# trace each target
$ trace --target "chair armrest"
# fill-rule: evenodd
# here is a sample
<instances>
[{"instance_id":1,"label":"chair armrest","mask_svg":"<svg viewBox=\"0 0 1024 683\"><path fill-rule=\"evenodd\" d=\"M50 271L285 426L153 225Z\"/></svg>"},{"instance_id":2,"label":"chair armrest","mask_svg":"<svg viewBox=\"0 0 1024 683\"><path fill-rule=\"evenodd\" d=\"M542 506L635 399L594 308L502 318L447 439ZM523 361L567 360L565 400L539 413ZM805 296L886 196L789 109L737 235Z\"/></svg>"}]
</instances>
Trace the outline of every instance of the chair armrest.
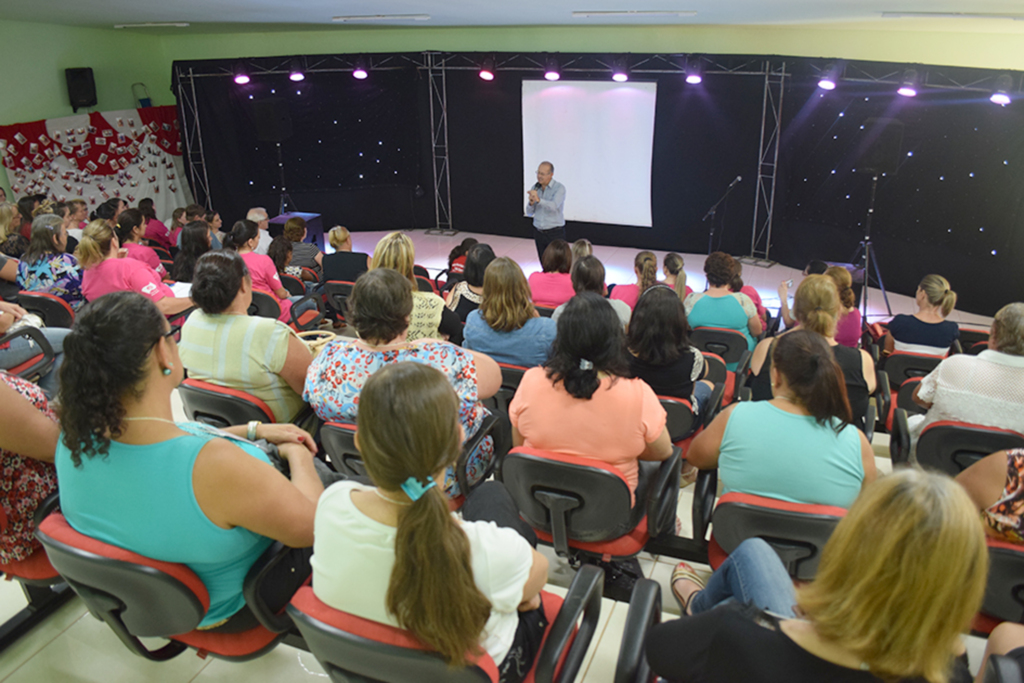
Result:
<instances>
[{"instance_id":1,"label":"chair armrest","mask_svg":"<svg viewBox=\"0 0 1024 683\"><path fill-rule=\"evenodd\" d=\"M292 595L305 583L311 573L309 561L313 549L294 549L275 541L256 561L249 570L243 583L243 594L247 605L261 625L274 633L281 633L293 627L293 621L285 612L285 608ZM276 594L286 596L282 605L273 605L268 603L263 593L263 585L269 580L274 582ZM282 582L287 587L282 590Z\"/></svg>"},{"instance_id":2,"label":"chair armrest","mask_svg":"<svg viewBox=\"0 0 1024 683\"><path fill-rule=\"evenodd\" d=\"M875 393L876 399L876 403L879 409L878 415L883 423L887 420L889 409L892 399L891 390L891 386L888 373L883 370L876 370L876 389Z\"/></svg>"},{"instance_id":3,"label":"chair armrest","mask_svg":"<svg viewBox=\"0 0 1024 683\"><path fill-rule=\"evenodd\" d=\"M720 383L715 383L712 393L708 400L706 408L702 417L701 428L706 429L710 424L716 415L721 411L725 388L725 382Z\"/></svg>"},{"instance_id":4,"label":"chair armrest","mask_svg":"<svg viewBox=\"0 0 1024 683\"><path fill-rule=\"evenodd\" d=\"M648 493L647 508L647 522L649 535L654 538L668 531L674 532L675 511L678 505L680 479L682 463L681 448L673 447L672 455L659 465L656 476Z\"/></svg>"},{"instance_id":5,"label":"chair armrest","mask_svg":"<svg viewBox=\"0 0 1024 683\"><path fill-rule=\"evenodd\" d=\"M1020 683L1024 682L1024 672L1021 671L1021 665L1013 658L1003 655L991 654L985 667L983 683Z\"/></svg>"},{"instance_id":6,"label":"chair armrest","mask_svg":"<svg viewBox=\"0 0 1024 683\"><path fill-rule=\"evenodd\" d=\"M701 542L706 540L707 530L710 525L714 507L714 503L717 493L717 469L700 470L695 485L691 510L693 533L693 538Z\"/></svg>"},{"instance_id":7,"label":"chair armrest","mask_svg":"<svg viewBox=\"0 0 1024 683\"><path fill-rule=\"evenodd\" d=\"M544 644L536 659L534 670L536 683L568 683L575 680L590 644L596 632L600 614L604 582L604 571L592 565L584 565L579 570L573 580L562 606L549 630ZM557 671L558 665L565 655L561 670ZM582 619L577 630L577 621Z\"/></svg>"},{"instance_id":8,"label":"chair armrest","mask_svg":"<svg viewBox=\"0 0 1024 683\"><path fill-rule=\"evenodd\" d=\"M744 402L748 402L752 401L752 391L751 387L743 386L737 393L737 397L738 401Z\"/></svg>"},{"instance_id":9,"label":"chair armrest","mask_svg":"<svg viewBox=\"0 0 1024 683\"><path fill-rule=\"evenodd\" d=\"M911 445L906 410L898 408L894 412L893 422L890 437L890 455L893 465L904 465L909 463Z\"/></svg>"},{"instance_id":10,"label":"chair armrest","mask_svg":"<svg viewBox=\"0 0 1024 683\"><path fill-rule=\"evenodd\" d=\"M498 423L498 417L492 414L485 417L480 427L472 437L466 440L460 453L455 466L455 475L461 494L466 496L471 490L469 484L467 468L470 457L480 446L485 437L489 435ZM493 461L482 480L487 478L493 466Z\"/></svg>"},{"instance_id":11,"label":"chair armrest","mask_svg":"<svg viewBox=\"0 0 1024 683\"><path fill-rule=\"evenodd\" d=\"M33 526L38 529L43 520L50 514L59 508L59 491L54 491L43 499L38 506L35 511L33 519Z\"/></svg>"},{"instance_id":12,"label":"chair armrest","mask_svg":"<svg viewBox=\"0 0 1024 683\"><path fill-rule=\"evenodd\" d=\"M167 316L168 322L173 324L174 322L180 320L182 324L192 312L196 310L197 306L192 306L177 313Z\"/></svg>"},{"instance_id":13,"label":"chair armrest","mask_svg":"<svg viewBox=\"0 0 1024 683\"><path fill-rule=\"evenodd\" d=\"M53 365L55 358L55 352L43 333L40 329L30 326L24 326L17 330L8 333L0 337L0 346L19 337L24 337L38 346L43 358L15 373L24 380L45 375Z\"/></svg>"},{"instance_id":14,"label":"chair armrest","mask_svg":"<svg viewBox=\"0 0 1024 683\"><path fill-rule=\"evenodd\" d=\"M752 358L752 352L749 350L744 350L737 362L735 371L737 379L737 386L741 386L740 381L740 375L744 376L748 374L751 360Z\"/></svg>"},{"instance_id":15,"label":"chair armrest","mask_svg":"<svg viewBox=\"0 0 1024 683\"><path fill-rule=\"evenodd\" d=\"M660 584L650 579L640 579L634 586L624 626L619 655L614 676L614 683L648 683L650 679L650 669L645 656L645 641L651 627L661 622L661 593Z\"/></svg>"},{"instance_id":16,"label":"chair armrest","mask_svg":"<svg viewBox=\"0 0 1024 683\"><path fill-rule=\"evenodd\" d=\"M869 403L865 417L865 436L870 444L873 439L877 414L877 410L875 405Z\"/></svg>"},{"instance_id":17,"label":"chair armrest","mask_svg":"<svg viewBox=\"0 0 1024 683\"><path fill-rule=\"evenodd\" d=\"M324 313L322 309L322 300L318 295L312 294L308 294L298 301L293 303L289 311L290 321L298 330L316 329L319 324L324 318ZM300 305L311 300L316 304L317 312L317 316L303 326L300 324L296 310Z\"/></svg>"}]
</instances>

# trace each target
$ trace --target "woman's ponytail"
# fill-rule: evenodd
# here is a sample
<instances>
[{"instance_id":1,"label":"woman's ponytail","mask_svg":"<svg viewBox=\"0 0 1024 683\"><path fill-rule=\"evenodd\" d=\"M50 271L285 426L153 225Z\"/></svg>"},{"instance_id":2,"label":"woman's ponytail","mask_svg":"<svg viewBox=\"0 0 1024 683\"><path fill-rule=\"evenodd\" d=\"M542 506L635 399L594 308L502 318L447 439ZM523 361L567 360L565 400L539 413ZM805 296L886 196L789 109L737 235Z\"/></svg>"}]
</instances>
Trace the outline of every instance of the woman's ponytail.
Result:
<instances>
[{"instance_id":1,"label":"woman's ponytail","mask_svg":"<svg viewBox=\"0 0 1024 683\"><path fill-rule=\"evenodd\" d=\"M836 362L832 350L821 335L807 329L798 329L780 336L774 346L771 363L784 377L790 390L802 406L806 408L819 424L832 426L838 435L852 420L852 413L847 394L844 376L840 367Z\"/></svg>"},{"instance_id":2,"label":"woman's ponytail","mask_svg":"<svg viewBox=\"0 0 1024 683\"><path fill-rule=\"evenodd\" d=\"M924 292L928 301L931 305L940 307L943 318L948 317L955 307L957 296L955 292L951 290L950 284L944 277L934 274L929 274L924 277L918 287Z\"/></svg>"},{"instance_id":3,"label":"woman's ponytail","mask_svg":"<svg viewBox=\"0 0 1024 683\"><path fill-rule=\"evenodd\" d=\"M74 255L83 269L87 269L99 264L106 258L110 251L112 242L115 237L114 231L110 227L105 220L99 219L89 223L84 230Z\"/></svg>"},{"instance_id":4,"label":"woman's ponytail","mask_svg":"<svg viewBox=\"0 0 1024 683\"><path fill-rule=\"evenodd\" d=\"M639 293L641 294L653 285L657 283L657 260L654 254L648 251L642 251L636 256L634 265L639 277Z\"/></svg>"},{"instance_id":5,"label":"woman's ponytail","mask_svg":"<svg viewBox=\"0 0 1024 683\"><path fill-rule=\"evenodd\" d=\"M242 246L257 236L259 228L257 223L246 219L235 222L230 231L225 236L222 243L225 248L237 251Z\"/></svg>"}]
</instances>

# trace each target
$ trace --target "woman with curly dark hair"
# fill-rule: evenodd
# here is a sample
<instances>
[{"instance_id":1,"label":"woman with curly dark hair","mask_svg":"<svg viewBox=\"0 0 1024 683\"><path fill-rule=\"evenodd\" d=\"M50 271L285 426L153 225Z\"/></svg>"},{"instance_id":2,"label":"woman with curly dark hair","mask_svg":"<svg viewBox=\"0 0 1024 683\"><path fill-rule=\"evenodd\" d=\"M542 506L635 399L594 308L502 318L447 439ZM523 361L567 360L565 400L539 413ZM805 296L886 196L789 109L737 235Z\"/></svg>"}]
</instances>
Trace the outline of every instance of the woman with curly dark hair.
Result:
<instances>
[{"instance_id":1,"label":"woman with curly dark hair","mask_svg":"<svg viewBox=\"0 0 1024 683\"><path fill-rule=\"evenodd\" d=\"M65 343L69 362L62 372L60 394L62 435L55 454L62 511L70 524L80 533L156 559L184 563L194 570L209 592L210 606L198 627L236 633L255 627L256 620L246 607L241 585L251 565L275 539L296 549L312 545L315 505L323 488L313 464L316 447L311 436L296 426L252 423L219 431L197 423L175 423L172 418L171 393L183 379L183 367L174 338L176 332L153 303L135 292L114 292L84 307ZM290 481L273 467L265 452L247 441L259 439L274 443L290 469Z\"/></svg>"},{"instance_id":2,"label":"woman with curly dark hair","mask_svg":"<svg viewBox=\"0 0 1024 683\"><path fill-rule=\"evenodd\" d=\"M763 330L763 325L752 300L745 294L731 291L730 284L738 269L738 264L732 256L723 252L714 252L705 259L704 269L708 286L706 292L694 292L686 297L684 304L691 327L715 327L731 329L742 333L747 341L748 349L752 350L755 345L755 339Z\"/></svg>"},{"instance_id":3,"label":"woman with curly dark hair","mask_svg":"<svg viewBox=\"0 0 1024 683\"><path fill-rule=\"evenodd\" d=\"M638 482L638 460L665 460L672 455L672 446L666 426L666 414L653 390L643 380L631 378L622 326L616 313L604 298L594 292L582 292L571 299L558 320L556 337L549 360L541 367L532 368L525 373L511 404L509 414L513 427L513 441L515 445L582 456L605 462L619 469L633 492Z\"/></svg>"}]
</instances>

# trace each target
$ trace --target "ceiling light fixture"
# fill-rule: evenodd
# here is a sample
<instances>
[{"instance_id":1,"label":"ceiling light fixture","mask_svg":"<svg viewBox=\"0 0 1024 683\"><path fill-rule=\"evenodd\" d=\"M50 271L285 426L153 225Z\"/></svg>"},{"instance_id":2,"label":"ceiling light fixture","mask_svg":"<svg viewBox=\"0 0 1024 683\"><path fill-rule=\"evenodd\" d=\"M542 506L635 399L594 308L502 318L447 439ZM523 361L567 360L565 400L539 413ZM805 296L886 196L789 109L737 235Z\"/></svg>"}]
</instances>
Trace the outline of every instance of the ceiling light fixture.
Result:
<instances>
[{"instance_id":1,"label":"ceiling light fixture","mask_svg":"<svg viewBox=\"0 0 1024 683\"><path fill-rule=\"evenodd\" d=\"M918 94L917 90L918 84L918 72L914 69L906 69L903 74L901 85L896 92L903 97L914 97Z\"/></svg>"},{"instance_id":2,"label":"ceiling light fixture","mask_svg":"<svg viewBox=\"0 0 1024 683\"><path fill-rule=\"evenodd\" d=\"M343 23L386 21L428 21L432 17L428 14L377 14L375 15L346 15L333 17L331 21Z\"/></svg>"},{"instance_id":3,"label":"ceiling light fixture","mask_svg":"<svg viewBox=\"0 0 1024 683\"><path fill-rule=\"evenodd\" d=\"M830 64L822 71L817 86L823 90L832 91L837 87L838 78L840 70L837 64Z\"/></svg>"},{"instance_id":4,"label":"ceiling light fixture","mask_svg":"<svg viewBox=\"0 0 1024 683\"><path fill-rule=\"evenodd\" d=\"M294 82L298 82L303 81L305 77L299 59L291 59L289 65L289 79Z\"/></svg>"},{"instance_id":5,"label":"ceiling light fixture","mask_svg":"<svg viewBox=\"0 0 1024 683\"><path fill-rule=\"evenodd\" d=\"M482 80L489 81L493 81L495 77L495 61L493 57L489 56L481 60L480 68L478 75Z\"/></svg>"},{"instance_id":6,"label":"ceiling light fixture","mask_svg":"<svg viewBox=\"0 0 1024 683\"><path fill-rule=\"evenodd\" d=\"M1013 77L1009 74L1002 74L996 79L994 91L990 97L990 101L996 104L1003 106L1010 104L1011 100L1009 93L1013 86Z\"/></svg>"},{"instance_id":7,"label":"ceiling light fixture","mask_svg":"<svg viewBox=\"0 0 1024 683\"><path fill-rule=\"evenodd\" d=\"M355 60L352 75L355 78L359 80L365 80L368 76L368 62L364 57L360 57Z\"/></svg>"},{"instance_id":8,"label":"ceiling light fixture","mask_svg":"<svg viewBox=\"0 0 1024 683\"><path fill-rule=\"evenodd\" d=\"M191 25L186 22L145 22L147 23L123 24L115 25L112 27L116 29L133 28L143 28L166 27L188 27Z\"/></svg>"},{"instance_id":9,"label":"ceiling light fixture","mask_svg":"<svg viewBox=\"0 0 1024 683\"><path fill-rule=\"evenodd\" d=\"M686 59L685 72L685 81L690 84L698 84L702 83L702 64L699 57L690 57Z\"/></svg>"},{"instance_id":10,"label":"ceiling light fixture","mask_svg":"<svg viewBox=\"0 0 1024 683\"><path fill-rule=\"evenodd\" d=\"M549 55L545 59L545 72L544 76L547 81L558 81L560 78L560 73L558 59L554 56Z\"/></svg>"},{"instance_id":11,"label":"ceiling light fixture","mask_svg":"<svg viewBox=\"0 0 1024 683\"><path fill-rule=\"evenodd\" d=\"M691 17L697 15L697 11L688 10L684 11L650 10L581 10L572 12L572 18L643 18L666 17Z\"/></svg>"},{"instance_id":12,"label":"ceiling light fixture","mask_svg":"<svg viewBox=\"0 0 1024 683\"><path fill-rule=\"evenodd\" d=\"M233 67L232 71L233 79L236 84L243 85L248 84L251 80L246 68L243 63L239 62Z\"/></svg>"},{"instance_id":13,"label":"ceiling light fixture","mask_svg":"<svg viewBox=\"0 0 1024 683\"><path fill-rule=\"evenodd\" d=\"M624 57L618 57L613 61L612 76L612 80L619 83L623 83L629 81L629 69L627 65L627 59Z\"/></svg>"}]
</instances>

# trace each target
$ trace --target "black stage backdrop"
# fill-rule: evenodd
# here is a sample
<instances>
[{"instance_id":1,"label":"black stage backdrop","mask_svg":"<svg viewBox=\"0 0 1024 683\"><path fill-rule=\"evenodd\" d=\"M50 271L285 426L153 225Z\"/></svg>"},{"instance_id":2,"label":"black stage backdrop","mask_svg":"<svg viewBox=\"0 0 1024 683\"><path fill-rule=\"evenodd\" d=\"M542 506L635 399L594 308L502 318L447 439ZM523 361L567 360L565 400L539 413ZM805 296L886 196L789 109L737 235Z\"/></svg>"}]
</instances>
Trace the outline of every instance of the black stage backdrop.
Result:
<instances>
[{"instance_id":1,"label":"black stage backdrop","mask_svg":"<svg viewBox=\"0 0 1024 683\"><path fill-rule=\"evenodd\" d=\"M842 81L834 92L819 91L809 60L784 58L794 76L787 80L771 258L799 268L811 258L849 262L863 236L872 177L857 169L875 132L871 119L897 119L903 126L896 171L879 178L872 234L885 285L893 292L912 295L921 276L933 271L948 277L963 309L990 315L1024 291L1024 277L1012 260L1024 252L1020 187L1024 164L1024 102L999 108L978 92L924 89L914 100L895 95L893 84ZM367 81L355 81L348 72L311 73L298 85L283 76L255 76L250 86L238 87L226 76L195 79L212 200L225 219L240 217L249 206L264 205L274 213L280 197L276 143L259 141L256 120L288 112L295 133L281 145L288 192L299 210L323 213L325 226L340 222L353 229L398 229L433 225L433 208L428 85L425 72L412 68L372 72ZM653 228L570 222L569 238L586 237L597 244L705 253L710 225L700 219L737 174L744 177L718 214L714 247L739 255L749 253L764 86L763 76L711 74L697 87L686 85L679 74L650 75L658 83L651 193ZM530 237L533 226L523 216L521 82L540 73L499 71L495 82L482 82L473 70L447 72L449 154L453 226L459 230ZM224 67L228 62L188 62L175 67ZM992 76L991 71L971 70L961 83ZM898 74L905 65L874 65Z\"/></svg>"}]
</instances>

